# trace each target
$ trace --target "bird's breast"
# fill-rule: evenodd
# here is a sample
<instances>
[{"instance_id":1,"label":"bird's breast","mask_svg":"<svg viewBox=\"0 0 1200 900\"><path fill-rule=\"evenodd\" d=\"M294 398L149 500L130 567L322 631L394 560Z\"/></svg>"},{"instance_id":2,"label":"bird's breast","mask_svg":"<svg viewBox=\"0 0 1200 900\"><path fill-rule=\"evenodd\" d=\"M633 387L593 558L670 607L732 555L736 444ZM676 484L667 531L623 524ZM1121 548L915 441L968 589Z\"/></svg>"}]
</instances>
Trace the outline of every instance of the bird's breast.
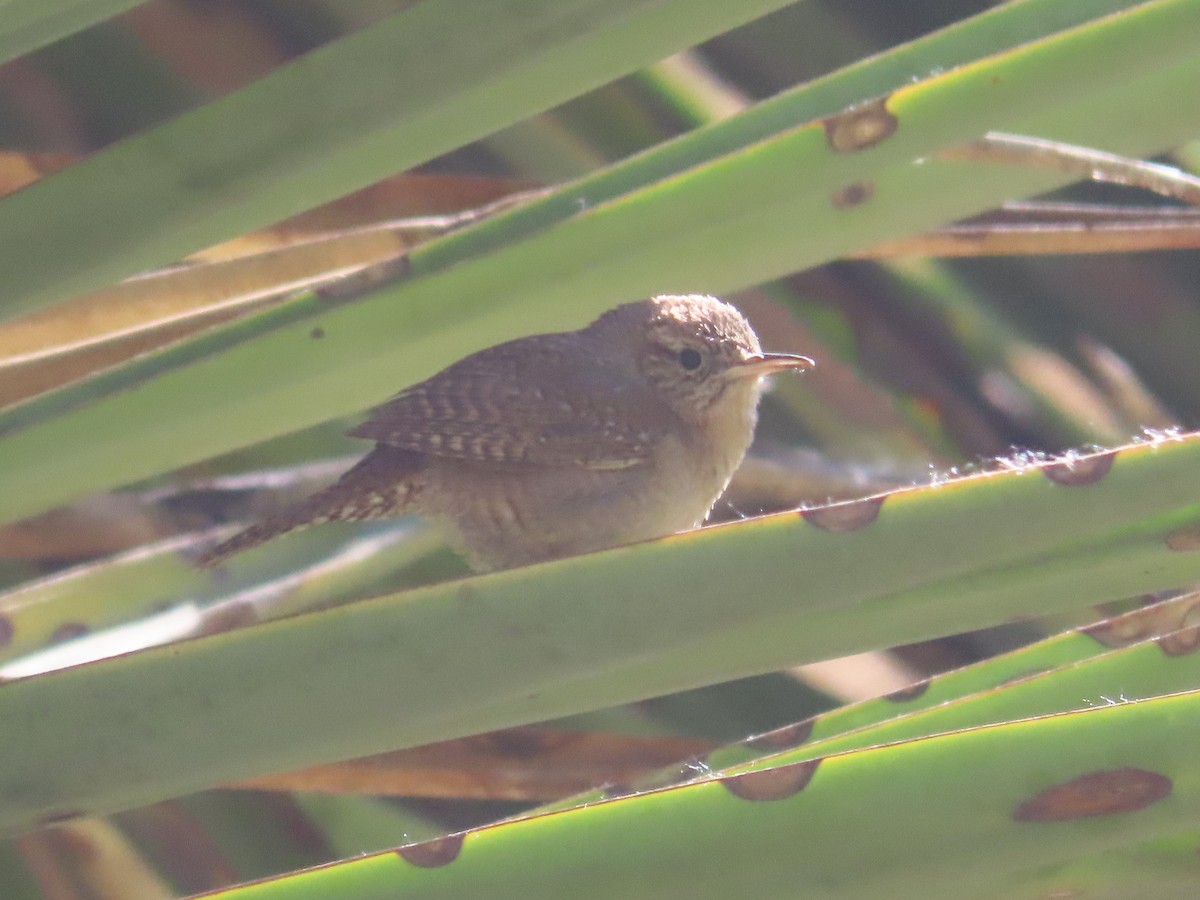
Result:
<instances>
[{"instance_id":1,"label":"bird's breast","mask_svg":"<svg viewBox=\"0 0 1200 900\"><path fill-rule=\"evenodd\" d=\"M724 488L745 451L750 437L739 435L735 446L727 440L716 446L681 433L663 436L648 462L620 470L549 466L496 466L443 458L430 468L431 489L422 495L424 512L441 522L459 549L477 569L499 569L636 542L699 526Z\"/></svg>"}]
</instances>

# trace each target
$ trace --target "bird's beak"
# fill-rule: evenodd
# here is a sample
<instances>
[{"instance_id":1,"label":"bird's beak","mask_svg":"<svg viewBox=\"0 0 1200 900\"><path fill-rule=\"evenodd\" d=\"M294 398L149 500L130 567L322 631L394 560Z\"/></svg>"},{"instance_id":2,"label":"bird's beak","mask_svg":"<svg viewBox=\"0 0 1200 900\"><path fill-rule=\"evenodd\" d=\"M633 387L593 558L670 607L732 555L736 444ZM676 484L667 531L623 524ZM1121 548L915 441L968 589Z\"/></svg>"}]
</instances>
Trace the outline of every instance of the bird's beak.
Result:
<instances>
[{"instance_id":1,"label":"bird's beak","mask_svg":"<svg viewBox=\"0 0 1200 900\"><path fill-rule=\"evenodd\" d=\"M802 370L814 368L816 363L810 358L798 355L771 353L767 353L749 357L729 370L729 376L737 378L754 378L766 376L781 371L793 369Z\"/></svg>"}]
</instances>

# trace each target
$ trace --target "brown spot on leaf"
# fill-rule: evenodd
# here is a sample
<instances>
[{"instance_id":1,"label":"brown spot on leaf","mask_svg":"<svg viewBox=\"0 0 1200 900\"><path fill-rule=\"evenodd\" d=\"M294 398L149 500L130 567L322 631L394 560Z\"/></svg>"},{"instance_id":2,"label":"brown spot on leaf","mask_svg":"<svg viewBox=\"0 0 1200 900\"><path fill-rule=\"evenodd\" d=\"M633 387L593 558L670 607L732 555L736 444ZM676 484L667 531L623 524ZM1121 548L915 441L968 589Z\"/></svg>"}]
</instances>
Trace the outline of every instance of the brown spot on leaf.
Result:
<instances>
[{"instance_id":1,"label":"brown spot on leaf","mask_svg":"<svg viewBox=\"0 0 1200 900\"><path fill-rule=\"evenodd\" d=\"M1194 652L1200 648L1200 592L1191 592L1175 600L1161 603L1149 608L1146 612L1157 609L1162 611L1158 617L1159 622L1168 617L1169 630L1165 629L1155 641L1166 656L1183 656Z\"/></svg>"},{"instance_id":2,"label":"brown spot on leaf","mask_svg":"<svg viewBox=\"0 0 1200 900\"><path fill-rule=\"evenodd\" d=\"M9 616L0 614L0 647L4 647L11 643L15 633L15 626L12 620Z\"/></svg>"},{"instance_id":3,"label":"brown spot on leaf","mask_svg":"<svg viewBox=\"0 0 1200 900\"><path fill-rule=\"evenodd\" d=\"M310 338L317 340L323 339L326 335L324 328L318 326L310 330Z\"/></svg>"},{"instance_id":4,"label":"brown spot on leaf","mask_svg":"<svg viewBox=\"0 0 1200 900\"><path fill-rule=\"evenodd\" d=\"M1165 541L1167 548L1173 551L1180 551L1184 552L1200 549L1200 523L1183 526L1171 532L1166 536Z\"/></svg>"},{"instance_id":5,"label":"brown spot on leaf","mask_svg":"<svg viewBox=\"0 0 1200 900\"><path fill-rule=\"evenodd\" d=\"M855 207L867 201L873 196L874 186L871 181L858 181L849 184L832 193L830 199L834 208L843 209Z\"/></svg>"},{"instance_id":6,"label":"brown spot on leaf","mask_svg":"<svg viewBox=\"0 0 1200 900\"><path fill-rule=\"evenodd\" d=\"M86 624L78 622L67 622L56 628L52 633L49 639L49 644L56 644L77 638L88 634L90 630Z\"/></svg>"},{"instance_id":7,"label":"brown spot on leaf","mask_svg":"<svg viewBox=\"0 0 1200 900\"><path fill-rule=\"evenodd\" d=\"M923 695L928 689L931 683L931 679L925 679L884 695L884 699L893 702L901 703L913 700Z\"/></svg>"},{"instance_id":8,"label":"brown spot on leaf","mask_svg":"<svg viewBox=\"0 0 1200 900\"><path fill-rule=\"evenodd\" d=\"M1044 466L1042 470L1044 475L1055 483L1065 486L1076 487L1092 485L1103 479L1111 470L1116 454L1115 450L1091 455L1071 458Z\"/></svg>"},{"instance_id":9,"label":"brown spot on leaf","mask_svg":"<svg viewBox=\"0 0 1200 900\"><path fill-rule=\"evenodd\" d=\"M220 605L206 614L197 633L201 635L210 635L235 630L258 622L260 617L253 603L245 601L231 601Z\"/></svg>"},{"instance_id":10,"label":"brown spot on leaf","mask_svg":"<svg viewBox=\"0 0 1200 900\"><path fill-rule=\"evenodd\" d=\"M800 792L808 785L822 760L818 758L798 763L725 777L720 780L729 792L742 799L754 801L775 801L788 798Z\"/></svg>"},{"instance_id":11,"label":"brown spot on leaf","mask_svg":"<svg viewBox=\"0 0 1200 900\"><path fill-rule=\"evenodd\" d=\"M1046 789L1020 804L1012 815L1016 821L1062 821L1136 811L1147 807L1167 797L1172 791L1172 779L1157 772L1129 767L1089 773Z\"/></svg>"},{"instance_id":12,"label":"brown spot on leaf","mask_svg":"<svg viewBox=\"0 0 1200 900\"><path fill-rule=\"evenodd\" d=\"M1091 638L1106 647L1119 648L1131 645L1148 637L1147 624L1148 620L1134 616L1123 616L1104 621L1077 629L1080 633Z\"/></svg>"},{"instance_id":13,"label":"brown spot on leaf","mask_svg":"<svg viewBox=\"0 0 1200 900\"><path fill-rule=\"evenodd\" d=\"M1158 638L1154 641L1166 656L1182 656L1191 654L1200 648L1200 625L1194 625Z\"/></svg>"},{"instance_id":14,"label":"brown spot on leaf","mask_svg":"<svg viewBox=\"0 0 1200 900\"><path fill-rule=\"evenodd\" d=\"M1115 648L1125 647L1154 637L1163 651L1168 655L1183 655L1196 649L1196 643L1200 638L1196 631L1200 624L1200 593L1191 593L1164 601L1079 629L1080 633L1088 636L1104 646Z\"/></svg>"},{"instance_id":15,"label":"brown spot on leaf","mask_svg":"<svg viewBox=\"0 0 1200 900\"><path fill-rule=\"evenodd\" d=\"M806 742L811 736L814 726L815 718L811 718L785 726L754 737L746 741L745 745L753 749L776 752L792 749Z\"/></svg>"},{"instance_id":16,"label":"brown spot on leaf","mask_svg":"<svg viewBox=\"0 0 1200 900\"><path fill-rule=\"evenodd\" d=\"M521 758L544 754L559 750L572 743L578 743L581 739L581 734L530 727L517 727L476 736L469 739L469 744L480 747L484 751L507 757Z\"/></svg>"},{"instance_id":17,"label":"brown spot on leaf","mask_svg":"<svg viewBox=\"0 0 1200 900\"><path fill-rule=\"evenodd\" d=\"M339 303L356 299L384 285L397 280L407 274L410 266L407 254L396 258L368 265L363 268L323 286L315 291L316 296L321 300L333 303Z\"/></svg>"},{"instance_id":18,"label":"brown spot on leaf","mask_svg":"<svg viewBox=\"0 0 1200 900\"><path fill-rule=\"evenodd\" d=\"M801 515L807 522L823 530L833 532L847 532L860 529L875 521L886 497L880 496L836 503L830 505L802 510Z\"/></svg>"},{"instance_id":19,"label":"brown spot on leaf","mask_svg":"<svg viewBox=\"0 0 1200 900\"><path fill-rule=\"evenodd\" d=\"M398 848L396 852L408 862L419 867L430 868L445 866L456 859L462 847L465 835L461 833Z\"/></svg>"},{"instance_id":20,"label":"brown spot on leaf","mask_svg":"<svg viewBox=\"0 0 1200 900\"><path fill-rule=\"evenodd\" d=\"M856 152L873 147L892 135L898 129L898 119L887 110L886 104L889 97L885 96L853 106L823 121L827 143L833 151L841 153Z\"/></svg>"}]
</instances>

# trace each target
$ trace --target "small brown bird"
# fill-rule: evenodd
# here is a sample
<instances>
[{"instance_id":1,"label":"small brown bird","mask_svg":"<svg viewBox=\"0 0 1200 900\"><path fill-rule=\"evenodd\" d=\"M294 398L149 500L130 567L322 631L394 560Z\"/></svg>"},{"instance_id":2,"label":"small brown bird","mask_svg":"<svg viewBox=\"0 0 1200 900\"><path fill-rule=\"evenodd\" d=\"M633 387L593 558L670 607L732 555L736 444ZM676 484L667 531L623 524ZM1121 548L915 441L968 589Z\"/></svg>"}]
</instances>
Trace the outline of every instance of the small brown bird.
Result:
<instances>
[{"instance_id":1,"label":"small brown bird","mask_svg":"<svg viewBox=\"0 0 1200 900\"><path fill-rule=\"evenodd\" d=\"M751 326L735 308L711 296L665 296L618 306L579 331L524 337L477 352L393 397L348 434L376 441L376 447L332 485L295 506L246 529L210 550L199 563L207 566L286 533L316 524L418 514L436 521L476 571L506 568L652 538L699 526L725 488L753 438L762 377L786 369L812 368L808 357L763 353Z\"/></svg>"}]
</instances>

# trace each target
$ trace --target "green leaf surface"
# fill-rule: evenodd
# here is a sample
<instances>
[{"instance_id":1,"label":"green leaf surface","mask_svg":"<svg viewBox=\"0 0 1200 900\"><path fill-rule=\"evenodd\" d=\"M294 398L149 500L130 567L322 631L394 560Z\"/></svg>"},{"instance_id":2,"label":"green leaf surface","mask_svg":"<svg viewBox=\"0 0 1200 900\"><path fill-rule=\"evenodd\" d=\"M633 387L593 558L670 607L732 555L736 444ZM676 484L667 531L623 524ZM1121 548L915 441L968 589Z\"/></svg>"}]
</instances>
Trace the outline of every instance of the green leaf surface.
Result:
<instances>
[{"instance_id":1,"label":"green leaf surface","mask_svg":"<svg viewBox=\"0 0 1200 900\"><path fill-rule=\"evenodd\" d=\"M1200 781L1188 750L1200 736L1200 694L1193 693L1010 723L831 756L807 763L708 781L476 830L462 835L216 894L224 898L293 898L335 894L345 898L501 896L548 897L568 882L577 896L642 898L755 896L760 898L925 897L943 891L960 898L992 898L1042 876L1041 869L1192 828Z\"/></svg>"},{"instance_id":2,"label":"green leaf surface","mask_svg":"<svg viewBox=\"0 0 1200 900\"><path fill-rule=\"evenodd\" d=\"M288 63L245 88L134 137L0 201L0 266L8 275L0 315L10 317L185 256L240 233L265 226L406 169L783 5L783 0L754 0L733 5L712 0L500 0L483 5L467 0L426 0Z\"/></svg>"},{"instance_id":3,"label":"green leaf surface","mask_svg":"<svg viewBox=\"0 0 1200 900\"><path fill-rule=\"evenodd\" d=\"M16 830L65 811L98 812L133 806L251 775L419 744L583 711L831 656L992 625L1019 616L1072 608L1200 578L1200 557L1173 549L1178 516L1155 529L1153 559L1122 565L1120 580L1096 565L1097 583L1074 581L1069 589L1049 570L1043 590L1017 590L997 604L982 573L1004 570L1035 580L1060 551L1107 547L1132 525L1176 511L1193 523L1199 512L1179 487L1195 478L1200 436L1133 447L1072 462L996 473L890 495L882 508L874 501L846 504L801 518L787 513L553 563L444 584L16 681L0 687L0 719L11 724L12 738L0 745L0 827Z\"/></svg>"},{"instance_id":4,"label":"green leaf surface","mask_svg":"<svg viewBox=\"0 0 1200 900\"><path fill-rule=\"evenodd\" d=\"M7 0L0 8L0 64L34 50L116 15L138 4L143 0Z\"/></svg>"},{"instance_id":5,"label":"green leaf surface","mask_svg":"<svg viewBox=\"0 0 1200 900\"><path fill-rule=\"evenodd\" d=\"M727 774L793 763L835 753L1024 718L1137 700L1189 689L1200 680L1195 627L1187 624L1196 611L1197 595L1185 595L1087 627L1052 636L1031 645L939 675L890 694L847 705L717 749L623 786L633 793L681 783L716 773ZM538 808L535 813L563 809L607 799L605 789L569 797Z\"/></svg>"}]
</instances>

